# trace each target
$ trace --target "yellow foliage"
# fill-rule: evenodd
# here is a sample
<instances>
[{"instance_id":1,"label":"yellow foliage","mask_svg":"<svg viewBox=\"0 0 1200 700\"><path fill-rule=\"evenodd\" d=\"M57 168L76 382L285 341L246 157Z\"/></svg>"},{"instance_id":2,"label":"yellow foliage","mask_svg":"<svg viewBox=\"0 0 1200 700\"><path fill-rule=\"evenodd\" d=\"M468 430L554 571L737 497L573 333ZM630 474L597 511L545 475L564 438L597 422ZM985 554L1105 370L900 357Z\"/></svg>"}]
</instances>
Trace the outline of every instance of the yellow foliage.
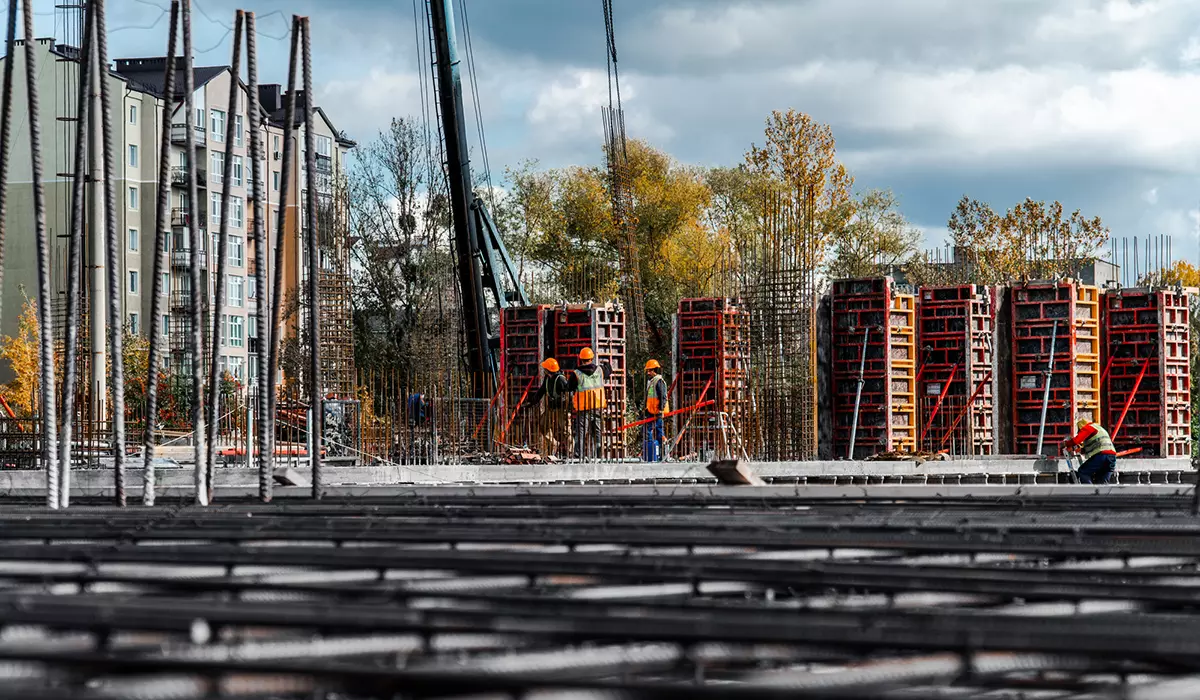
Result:
<instances>
[{"instance_id":1,"label":"yellow foliage","mask_svg":"<svg viewBox=\"0 0 1200 700\"><path fill-rule=\"evenodd\" d=\"M0 393L19 416L30 416L34 413L35 399L40 387L40 362L39 355L40 329L35 301L27 297L18 321L17 335L0 337L0 359L7 360L14 377L10 382L0 386Z\"/></svg>"},{"instance_id":2,"label":"yellow foliage","mask_svg":"<svg viewBox=\"0 0 1200 700\"><path fill-rule=\"evenodd\" d=\"M1200 287L1200 268L1187 261L1180 260L1175 262L1169 267L1157 273L1152 273L1143 283L1166 285L1179 285L1185 287Z\"/></svg>"}]
</instances>

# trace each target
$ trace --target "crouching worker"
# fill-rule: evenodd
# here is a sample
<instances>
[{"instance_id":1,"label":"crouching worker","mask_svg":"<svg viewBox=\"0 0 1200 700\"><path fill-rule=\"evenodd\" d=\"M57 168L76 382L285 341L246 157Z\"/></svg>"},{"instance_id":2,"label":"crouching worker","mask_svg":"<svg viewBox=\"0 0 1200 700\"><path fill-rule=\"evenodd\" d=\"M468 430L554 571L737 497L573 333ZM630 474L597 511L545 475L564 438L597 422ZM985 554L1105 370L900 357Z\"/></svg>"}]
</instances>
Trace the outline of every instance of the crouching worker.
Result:
<instances>
[{"instance_id":1,"label":"crouching worker","mask_svg":"<svg viewBox=\"0 0 1200 700\"><path fill-rule=\"evenodd\" d=\"M1063 442L1064 447L1078 451L1081 455L1082 464L1077 472L1081 483L1090 484L1107 484L1115 472L1117 459L1115 447L1108 432L1099 424L1081 418L1076 425L1079 431L1075 436Z\"/></svg>"},{"instance_id":2,"label":"crouching worker","mask_svg":"<svg viewBox=\"0 0 1200 700\"><path fill-rule=\"evenodd\" d=\"M570 434L567 413L567 400L569 392L568 381L555 358L548 358L542 362L541 366L545 373L542 382L537 391L525 405L524 410L541 412L537 430L541 440L541 453L546 456L558 456L560 447L565 448L569 443Z\"/></svg>"}]
</instances>

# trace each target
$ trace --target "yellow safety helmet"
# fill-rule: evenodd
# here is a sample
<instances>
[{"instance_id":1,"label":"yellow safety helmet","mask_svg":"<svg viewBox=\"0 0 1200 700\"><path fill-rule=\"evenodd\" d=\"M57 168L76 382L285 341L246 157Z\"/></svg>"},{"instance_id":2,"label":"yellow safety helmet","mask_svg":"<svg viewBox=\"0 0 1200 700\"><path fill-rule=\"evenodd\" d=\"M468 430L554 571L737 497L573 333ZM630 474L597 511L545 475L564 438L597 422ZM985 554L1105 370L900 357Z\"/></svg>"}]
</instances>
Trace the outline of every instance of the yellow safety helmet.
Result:
<instances>
[{"instance_id":1,"label":"yellow safety helmet","mask_svg":"<svg viewBox=\"0 0 1200 700\"><path fill-rule=\"evenodd\" d=\"M594 359L595 355L593 351L590 347L585 347L580 350L578 357L579 361L590 361Z\"/></svg>"},{"instance_id":2,"label":"yellow safety helmet","mask_svg":"<svg viewBox=\"0 0 1200 700\"><path fill-rule=\"evenodd\" d=\"M646 362L644 370L648 371L654 369L661 369L660 363L655 359L651 359Z\"/></svg>"},{"instance_id":3,"label":"yellow safety helmet","mask_svg":"<svg viewBox=\"0 0 1200 700\"><path fill-rule=\"evenodd\" d=\"M555 358L548 358L542 362L540 366L549 372L556 372L560 371L560 367Z\"/></svg>"},{"instance_id":4,"label":"yellow safety helmet","mask_svg":"<svg viewBox=\"0 0 1200 700\"><path fill-rule=\"evenodd\" d=\"M1091 423L1091 421L1085 418L1078 419L1076 424L1077 428L1081 430Z\"/></svg>"}]
</instances>

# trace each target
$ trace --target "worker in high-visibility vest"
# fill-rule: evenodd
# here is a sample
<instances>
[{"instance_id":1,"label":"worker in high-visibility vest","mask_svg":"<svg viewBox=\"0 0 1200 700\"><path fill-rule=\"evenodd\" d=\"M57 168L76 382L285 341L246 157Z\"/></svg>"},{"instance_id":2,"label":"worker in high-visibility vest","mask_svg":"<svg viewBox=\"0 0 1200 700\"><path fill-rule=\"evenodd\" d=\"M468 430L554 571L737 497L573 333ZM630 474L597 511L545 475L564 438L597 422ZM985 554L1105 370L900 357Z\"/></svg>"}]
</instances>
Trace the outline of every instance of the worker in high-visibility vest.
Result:
<instances>
[{"instance_id":1,"label":"worker in high-visibility vest","mask_svg":"<svg viewBox=\"0 0 1200 700\"><path fill-rule=\"evenodd\" d=\"M537 431L542 443L542 455L557 455L560 446L568 445L570 434L566 408L568 396L570 392L568 381L555 358L548 358L540 364L545 373L537 391L526 403L523 410L537 410L540 414Z\"/></svg>"},{"instance_id":2,"label":"worker in high-visibility vest","mask_svg":"<svg viewBox=\"0 0 1200 700\"><path fill-rule=\"evenodd\" d=\"M1081 418L1076 425L1079 431L1075 436L1064 441L1065 448L1077 450L1080 454L1083 462L1077 472L1080 482L1085 484L1100 483L1108 483L1116 469L1117 455L1114 444L1108 432L1097 423Z\"/></svg>"},{"instance_id":3,"label":"worker in high-visibility vest","mask_svg":"<svg viewBox=\"0 0 1200 700\"><path fill-rule=\"evenodd\" d=\"M572 393L572 404L573 414L572 429L575 447L575 456L581 460L588 458L599 458L602 453L602 424L604 411L607 406L605 383L612 371L610 365L596 365L595 354L591 347L583 347L578 356L578 367L569 376L569 388Z\"/></svg>"},{"instance_id":4,"label":"worker in high-visibility vest","mask_svg":"<svg viewBox=\"0 0 1200 700\"><path fill-rule=\"evenodd\" d=\"M648 462L657 462L663 459L662 449L664 440L664 424L663 415L669 411L668 385L661 373L661 364L655 359L651 359L644 365L647 376L645 412L645 418L655 418L652 422L645 424L644 429L643 459Z\"/></svg>"}]
</instances>

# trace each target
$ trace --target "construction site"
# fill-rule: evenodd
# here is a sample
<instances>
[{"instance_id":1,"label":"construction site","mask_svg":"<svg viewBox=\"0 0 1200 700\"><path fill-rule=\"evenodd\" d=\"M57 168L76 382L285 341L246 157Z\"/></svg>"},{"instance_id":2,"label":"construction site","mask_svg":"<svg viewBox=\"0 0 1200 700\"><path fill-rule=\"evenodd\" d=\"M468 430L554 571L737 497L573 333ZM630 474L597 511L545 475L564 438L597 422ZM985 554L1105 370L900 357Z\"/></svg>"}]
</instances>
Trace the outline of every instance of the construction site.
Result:
<instances>
[{"instance_id":1,"label":"construction site","mask_svg":"<svg viewBox=\"0 0 1200 700\"><path fill-rule=\"evenodd\" d=\"M360 309L361 249L372 244L353 214L352 140L316 100L312 47L319 22L291 16L285 83L260 82L258 16L240 9L229 19L230 63L197 66L191 0L164 3L163 56L110 58L105 0L56 7L57 38L37 38L31 1L6 0L0 139L0 326L16 392L0 396L0 698L1178 698L1200 696L1200 646L1193 639L1200 505L1193 428L1197 290L1167 273L1177 265L1170 236L1106 238L1083 255L1063 230L1035 231L1003 262L992 249L959 245L899 265L874 252L854 276L831 275L826 193L809 177L762 179L747 200L752 224L728 239L697 293L664 297L644 271L631 141L625 131L612 0L602 0L609 96L602 112L605 231L614 251L553 270L518 253L489 179L466 0L430 0L412 5L433 180L445 187L445 225L427 215L436 267L404 367L374 362L363 337L392 322ZM1083 465L1098 452L1070 442L1088 426L1104 426L1117 467L1111 478L1091 484ZM401 258L385 245L388 269Z\"/></svg>"}]
</instances>

